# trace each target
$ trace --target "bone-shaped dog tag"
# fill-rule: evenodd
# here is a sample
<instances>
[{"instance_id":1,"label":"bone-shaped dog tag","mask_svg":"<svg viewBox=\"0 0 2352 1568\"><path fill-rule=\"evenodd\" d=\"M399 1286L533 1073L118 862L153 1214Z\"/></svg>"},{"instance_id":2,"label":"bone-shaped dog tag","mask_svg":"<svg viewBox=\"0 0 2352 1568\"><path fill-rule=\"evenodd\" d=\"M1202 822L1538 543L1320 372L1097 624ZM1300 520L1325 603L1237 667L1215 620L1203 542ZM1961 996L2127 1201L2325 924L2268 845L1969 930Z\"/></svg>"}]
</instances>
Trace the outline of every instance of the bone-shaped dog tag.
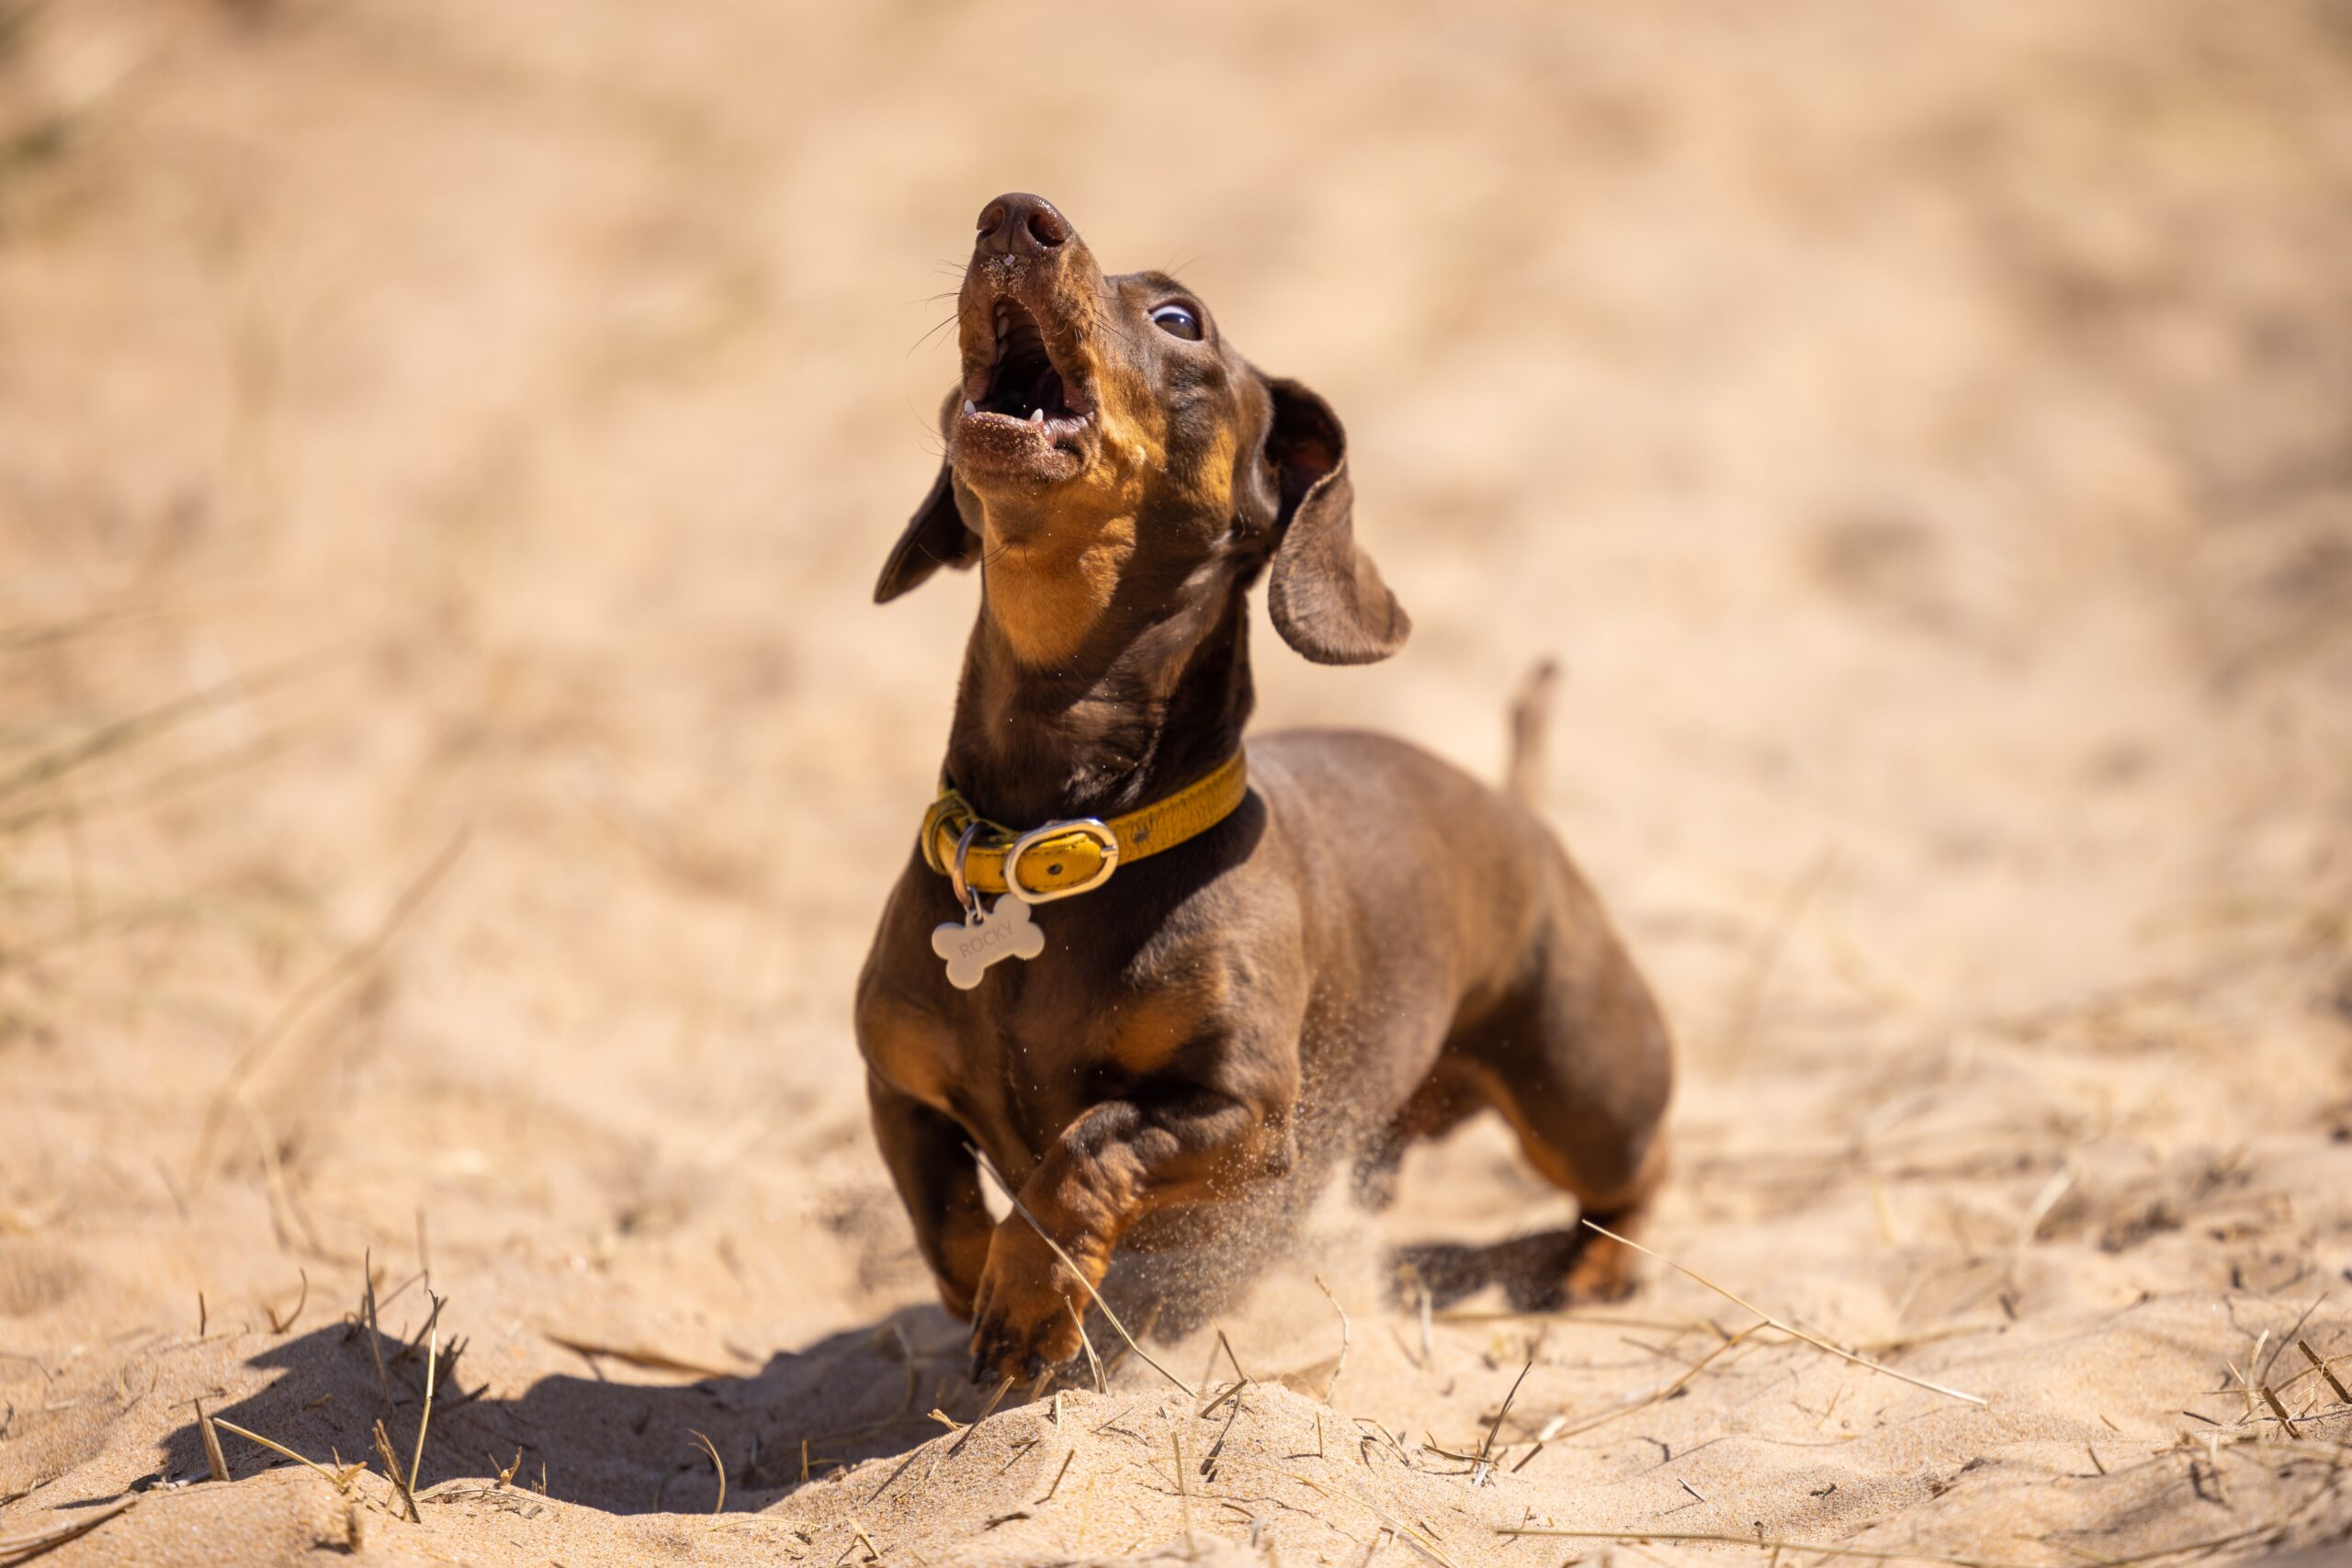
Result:
<instances>
[{"instance_id":1,"label":"bone-shaped dog tag","mask_svg":"<svg viewBox=\"0 0 2352 1568\"><path fill-rule=\"evenodd\" d=\"M1041 929L1033 921L1029 904L1009 891L985 915L975 912L960 922L945 922L935 928L932 944L936 954L947 963L947 978L954 987L967 990L977 987L989 966L1007 957L1033 960L1044 951L1045 941Z\"/></svg>"}]
</instances>

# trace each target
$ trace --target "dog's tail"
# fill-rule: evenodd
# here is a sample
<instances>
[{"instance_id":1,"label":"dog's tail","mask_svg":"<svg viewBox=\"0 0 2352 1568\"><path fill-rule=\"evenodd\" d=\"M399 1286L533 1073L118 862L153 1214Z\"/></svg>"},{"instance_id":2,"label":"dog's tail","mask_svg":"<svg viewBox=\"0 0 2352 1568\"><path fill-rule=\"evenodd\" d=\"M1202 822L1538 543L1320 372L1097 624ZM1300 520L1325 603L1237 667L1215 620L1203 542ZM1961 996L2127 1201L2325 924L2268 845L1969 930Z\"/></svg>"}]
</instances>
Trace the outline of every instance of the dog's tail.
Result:
<instances>
[{"instance_id":1,"label":"dog's tail","mask_svg":"<svg viewBox=\"0 0 2352 1568\"><path fill-rule=\"evenodd\" d=\"M1539 660L1523 679L1510 709L1510 750L1506 772L1506 789L1514 799L1532 809L1538 808L1545 788L1545 747L1552 698L1560 672L1555 661L1546 659Z\"/></svg>"}]
</instances>

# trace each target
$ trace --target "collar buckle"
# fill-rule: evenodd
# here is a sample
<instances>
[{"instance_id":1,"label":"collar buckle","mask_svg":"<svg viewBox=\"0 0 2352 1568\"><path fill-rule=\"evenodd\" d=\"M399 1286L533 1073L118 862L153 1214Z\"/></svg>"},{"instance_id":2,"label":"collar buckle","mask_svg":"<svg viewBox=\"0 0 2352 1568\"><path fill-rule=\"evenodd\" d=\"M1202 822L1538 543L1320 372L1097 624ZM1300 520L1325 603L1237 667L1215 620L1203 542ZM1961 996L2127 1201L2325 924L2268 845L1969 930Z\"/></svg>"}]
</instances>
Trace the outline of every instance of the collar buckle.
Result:
<instances>
[{"instance_id":1,"label":"collar buckle","mask_svg":"<svg viewBox=\"0 0 2352 1568\"><path fill-rule=\"evenodd\" d=\"M1004 853L1002 874L1009 893L1034 906L1092 891L1106 883L1119 865L1120 845L1114 831L1099 818L1055 820L1020 835ZM1077 832L1093 840L1101 850L1101 863L1095 872L1082 882L1052 889L1032 890L1019 877L1019 868L1025 854L1043 840Z\"/></svg>"}]
</instances>

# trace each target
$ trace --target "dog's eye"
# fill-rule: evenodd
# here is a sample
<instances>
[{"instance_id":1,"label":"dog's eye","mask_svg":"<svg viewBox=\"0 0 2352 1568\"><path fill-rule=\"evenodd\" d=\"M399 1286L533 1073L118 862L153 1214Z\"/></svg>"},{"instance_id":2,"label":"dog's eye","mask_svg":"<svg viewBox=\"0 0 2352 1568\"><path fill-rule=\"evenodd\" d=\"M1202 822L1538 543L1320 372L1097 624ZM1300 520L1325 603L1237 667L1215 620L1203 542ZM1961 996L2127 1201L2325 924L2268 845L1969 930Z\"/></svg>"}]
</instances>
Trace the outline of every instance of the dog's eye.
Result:
<instances>
[{"instance_id":1,"label":"dog's eye","mask_svg":"<svg viewBox=\"0 0 2352 1568\"><path fill-rule=\"evenodd\" d=\"M1184 305L1170 303L1156 308L1151 314L1151 321L1171 335L1190 341L1199 341L1204 335L1198 316Z\"/></svg>"}]
</instances>

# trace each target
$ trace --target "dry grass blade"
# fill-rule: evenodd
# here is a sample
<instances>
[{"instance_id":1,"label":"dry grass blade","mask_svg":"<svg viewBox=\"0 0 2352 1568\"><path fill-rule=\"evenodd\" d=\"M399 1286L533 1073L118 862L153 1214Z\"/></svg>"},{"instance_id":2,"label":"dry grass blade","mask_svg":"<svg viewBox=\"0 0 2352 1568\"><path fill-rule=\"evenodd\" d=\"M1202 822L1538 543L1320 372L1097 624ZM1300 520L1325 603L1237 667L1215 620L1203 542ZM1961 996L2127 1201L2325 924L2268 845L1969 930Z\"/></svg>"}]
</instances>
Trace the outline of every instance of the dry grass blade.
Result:
<instances>
[{"instance_id":1,"label":"dry grass blade","mask_svg":"<svg viewBox=\"0 0 2352 1568\"><path fill-rule=\"evenodd\" d=\"M2338 1401L2352 1405L2352 1393L2330 1369L2329 1364L2317 1354L2306 1340L2299 1337L2295 1342L2298 1349L2330 1387Z\"/></svg>"},{"instance_id":2,"label":"dry grass blade","mask_svg":"<svg viewBox=\"0 0 2352 1568\"><path fill-rule=\"evenodd\" d=\"M1670 1332L1705 1333L1711 1325L1698 1319L1673 1320L1598 1311L1517 1308L1474 1309L1455 1308L1435 1312L1433 1320L1449 1324L1489 1324L1535 1320L1549 1323L1605 1325Z\"/></svg>"},{"instance_id":3,"label":"dry grass blade","mask_svg":"<svg viewBox=\"0 0 2352 1568\"><path fill-rule=\"evenodd\" d=\"M95 634L160 620L165 612L154 605L128 604L115 606L61 620L23 623L0 628L0 655L13 655L33 649L50 648Z\"/></svg>"},{"instance_id":4,"label":"dry grass blade","mask_svg":"<svg viewBox=\"0 0 2352 1568\"><path fill-rule=\"evenodd\" d=\"M709 1378L737 1379L745 1375L744 1367L723 1367L676 1357L656 1350L611 1345L542 1330L542 1336L551 1343L591 1359L608 1359L643 1369Z\"/></svg>"},{"instance_id":5,"label":"dry grass blade","mask_svg":"<svg viewBox=\"0 0 2352 1568\"><path fill-rule=\"evenodd\" d=\"M460 829L402 892L368 939L343 953L288 998L265 1028L243 1048L208 1105L190 1179L200 1180L209 1162L221 1121L244 1083L273 1048L323 998L371 966L452 866L469 840L469 829Z\"/></svg>"},{"instance_id":6,"label":"dry grass blade","mask_svg":"<svg viewBox=\"0 0 2352 1568\"><path fill-rule=\"evenodd\" d=\"M1779 906L1754 953L1751 968L1742 988L1728 1037L1727 1057L1736 1060L1744 1056L1762 1013L1763 1005L1787 945L1811 905L1838 865L1840 851L1834 842L1824 842L1784 891Z\"/></svg>"},{"instance_id":7,"label":"dry grass blade","mask_svg":"<svg viewBox=\"0 0 2352 1568\"><path fill-rule=\"evenodd\" d=\"M1077 1447L1073 1442L1047 1492L1038 1499L1036 1506L1041 1506L1053 1499L1076 1456Z\"/></svg>"},{"instance_id":8,"label":"dry grass blade","mask_svg":"<svg viewBox=\"0 0 2352 1568\"><path fill-rule=\"evenodd\" d=\"M1625 1236L1614 1233L1587 1218L1580 1222L1591 1230L1662 1262L1697 1282L1763 1319L1765 1324L1829 1354L1897 1381L1978 1406L1989 1404L1984 1398L1914 1376L1845 1349L1779 1318L1699 1273Z\"/></svg>"},{"instance_id":9,"label":"dry grass blade","mask_svg":"<svg viewBox=\"0 0 2352 1568\"><path fill-rule=\"evenodd\" d=\"M1642 1398L1636 1399L1581 1425L1552 1433L1550 1438L1567 1438L1577 1436L1674 1397L1714 1360L1744 1341L1767 1325L1760 1323L1742 1329L1709 1351L1671 1383Z\"/></svg>"},{"instance_id":10,"label":"dry grass blade","mask_svg":"<svg viewBox=\"0 0 2352 1568\"><path fill-rule=\"evenodd\" d=\"M970 1426L976 1427L991 1416L1006 1395L1015 1380L1008 1375L1000 1381Z\"/></svg>"},{"instance_id":11,"label":"dry grass blade","mask_svg":"<svg viewBox=\"0 0 2352 1568\"><path fill-rule=\"evenodd\" d=\"M274 1333L281 1335L289 1332L306 1306L309 1288L306 1269L298 1269L300 1279L300 1288L297 1302L282 1321L273 1307L265 1303L264 1306Z\"/></svg>"},{"instance_id":12,"label":"dry grass blade","mask_svg":"<svg viewBox=\"0 0 2352 1568\"><path fill-rule=\"evenodd\" d=\"M1442 1568L1460 1568L1439 1543L1368 1497L1352 1492L1334 1492L1304 1474L1294 1472L1283 1472L1289 1478L1327 1497L1346 1497L1370 1511L1396 1539L1403 1540Z\"/></svg>"},{"instance_id":13,"label":"dry grass blade","mask_svg":"<svg viewBox=\"0 0 2352 1568\"><path fill-rule=\"evenodd\" d=\"M1227 1337L1222 1327L1218 1325L1216 1332L1218 1344L1238 1378L1245 1382L1256 1382L1239 1362Z\"/></svg>"},{"instance_id":14,"label":"dry grass blade","mask_svg":"<svg viewBox=\"0 0 2352 1568\"><path fill-rule=\"evenodd\" d=\"M363 1271L362 1329L367 1336L369 1349L387 1410L390 1410L393 1404L380 1348L381 1336L379 1322L379 1304L376 1297L371 1252L363 1250Z\"/></svg>"},{"instance_id":15,"label":"dry grass blade","mask_svg":"<svg viewBox=\"0 0 2352 1568\"><path fill-rule=\"evenodd\" d=\"M1012 1206L1086 1292L1131 1351L1190 1398L1198 1398L1197 1392L1151 1357L1128 1332L1114 1310L1061 1247L1047 1233L996 1167L977 1146L966 1145L979 1168L986 1172Z\"/></svg>"},{"instance_id":16,"label":"dry grass blade","mask_svg":"<svg viewBox=\"0 0 2352 1568\"><path fill-rule=\"evenodd\" d=\"M1474 1484L1482 1483L1490 1476L1495 1440L1526 1377L1532 1370L1533 1362L1532 1357L1524 1365L1515 1380L1482 1442L1476 1459L1477 1470L1474 1475Z\"/></svg>"},{"instance_id":17,"label":"dry grass blade","mask_svg":"<svg viewBox=\"0 0 2352 1568\"><path fill-rule=\"evenodd\" d=\"M1226 1422L1217 1438L1204 1456L1202 1465L1202 1472L1205 1480L1214 1481L1216 1477L1216 1464L1245 1408L1238 1396L1233 1403Z\"/></svg>"},{"instance_id":18,"label":"dry grass blade","mask_svg":"<svg viewBox=\"0 0 2352 1568\"><path fill-rule=\"evenodd\" d=\"M1085 1329L1082 1314L1073 1305L1066 1303L1066 1308L1072 1315L1079 1332L1082 1350L1088 1364L1095 1390L1099 1393L1107 1393L1107 1383L1103 1366Z\"/></svg>"},{"instance_id":19,"label":"dry grass blade","mask_svg":"<svg viewBox=\"0 0 2352 1568\"><path fill-rule=\"evenodd\" d=\"M970 1425L960 1427L956 1441L947 1450L948 1458L958 1454L970 1440L973 1434L994 1412L1009 1392L1015 1380L1009 1376L1000 1381Z\"/></svg>"},{"instance_id":20,"label":"dry grass blade","mask_svg":"<svg viewBox=\"0 0 2352 1568\"><path fill-rule=\"evenodd\" d=\"M266 731L252 741L182 764L168 767L94 799L85 800L62 792L52 799L40 800L13 816L0 818L0 838L48 822L87 823L164 807L283 757L314 733L301 726L283 725Z\"/></svg>"},{"instance_id":21,"label":"dry grass blade","mask_svg":"<svg viewBox=\"0 0 2352 1568\"><path fill-rule=\"evenodd\" d=\"M1343 1370L1351 1342L1351 1324L1348 1315L1337 1297L1318 1274L1315 1279L1315 1282L1331 1303L1340 1318L1341 1334L1340 1348L1324 1392L1325 1404L1330 1404L1340 1375Z\"/></svg>"},{"instance_id":22,"label":"dry grass blade","mask_svg":"<svg viewBox=\"0 0 2352 1568\"><path fill-rule=\"evenodd\" d=\"M924 1450L919 1448L908 1453L899 1465L895 1468L865 1500L869 1506L879 1501L890 1489L924 1454ZM951 1455L962 1447L960 1442L949 1450Z\"/></svg>"},{"instance_id":23,"label":"dry grass blade","mask_svg":"<svg viewBox=\"0 0 2352 1568\"><path fill-rule=\"evenodd\" d=\"M227 1483L232 1480L213 1424L199 1400L195 1401L195 1409L210 1480L220 1483Z\"/></svg>"},{"instance_id":24,"label":"dry grass blade","mask_svg":"<svg viewBox=\"0 0 2352 1568\"><path fill-rule=\"evenodd\" d=\"M1883 1562L1935 1563L1952 1568L2031 1568L2010 1560L1975 1558L1925 1550L1912 1551L1848 1547L1728 1533L1584 1530L1521 1526L1498 1528L1502 1536L1601 1540L1632 1545L1653 1543L1705 1543L1740 1546L1774 1553L1793 1552ZM2097 1559L2102 1568L2123 1568L2168 1557L2214 1550L2248 1540L2275 1528L2266 1524L2226 1535L2120 1557Z\"/></svg>"},{"instance_id":25,"label":"dry grass blade","mask_svg":"<svg viewBox=\"0 0 2352 1568\"><path fill-rule=\"evenodd\" d=\"M690 1435L697 1440L710 1458L717 1479L718 1495L713 1510L714 1515L723 1512L727 1490L727 1477L723 1462L712 1440L699 1430L689 1428Z\"/></svg>"},{"instance_id":26,"label":"dry grass blade","mask_svg":"<svg viewBox=\"0 0 2352 1568\"><path fill-rule=\"evenodd\" d=\"M0 1537L0 1565L22 1563L91 1532L130 1510L142 1499L135 1494L90 1515L69 1523L17 1536Z\"/></svg>"},{"instance_id":27,"label":"dry grass blade","mask_svg":"<svg viewBox=\"0 0 2352 1568\"><path fill-rule=\"evenodd\" d=\"M1238 1380L1216 1390L1208 1400L1194 1413L1196 1418L1206 1419L1229 1403L1238 1404L1240 1394L1251 1385L1246 1378Z\"/></svg>"},{"instance_id":28,"label":"dry grass blade","mask_svg":"<svg viewBox=\"0 0 2352 1568\"><path fill-rule=\"evenodd\" d=\"M2012 1250L2021 1252L2030 1246L2038 1235L2041 1225L2077 1180L2076 1158L2070 1153L2033 1198L2021 1219Z\"/></svg>"},{"instance_id":29,"label":"dry grass blade","mask_svg":"<svg viewBox=\"0 0 2352 1568\"><path fill-rule=\"evenodd\" d=\"M1193 1560L1198 1555L1194 1538L1189 1489L1185 1478L1185 1462L1180 1433L1170 1432L1170 1438L1174 1460L1175 1484L1178 1490L1187 1560Z\"/></svg>"},{"instance_id":30,"label":"dry grass blade","mask_svg":"<svg viewBox=\"0 0 2352 1568\"><path fill-rule=\"evenodd\" d=\"M421 1475L421 1467L434 1402L437 1371L439 1337L436 1321L445 1300L432 1296L428 1290L428 1297L432 1300L431 1328L426 1359L424 1386L417 1436L408 1470L412 1489Z\"/></svg>"},{"instance_id":31,"label":"dry grass blade","mask_svg":"<svg viewBox=\"0 0 2352 1568\"><path fill-rule=\"evenodd\" d=\"M2262 1381L2271 1381L2278 1360L2283 1356L2290 1343L2299 1341L2304 1328L2312 1315L2325 1301L2331 1290L2324 1286L2280 1337L2278 1343L2271 1350L2267 1359L2261 1363L2258 1378Z\"/></svg>"},{"instance_id":32,"label":"dry grass blade","mask_svg":"<svg viewBox=\"0 0 2352 1568\"><path fill-rule=\"evenodd\" d=\"M2300 1440L2302 1435L2278 1395L2266 1382L2259 1388L2259 1393L2280 1423L2290 1438Z\"/></svg>"},{"instance_id":33,"label":"dry grass blade","mask_svg":"<svg viewBox=\"0 0 2352 1568\"><path fill-rule=\"evenodd\" d=\"M222 1418L213 1417L211 1424L249 1440L263 1448L305 1466L336 1487L339 1492L348 1492L353 1477L365 1466L345 1466L339 1474L331 1471L294 1450L257 1433Z\"/></svg>"},{"instance_id":34,"label":"dry grass blade","mask_svg":"<svg viewBox=\"0 0 2352 1568\"><path fill-rule=\"evenodd\" d=\"M262 1165L273 1230L281 1250L291 1250L296 1243L296 1228L300 1222L285 1176L278 1147L250 1097L241 1092L234 1100L254 1136ZM315 1236L303 1235L314 1252L320 1250Z\"/></svg>"},{"instance_id":35,"label":"dry grass blade","mask_svg":"<svg viewBox=\"0 0 2352 1568\"><path fill-rule=\"evenodd\" d=\"M409 1478L402 1472L400 1461L383 1421L379 1418L375 1422L372 1436L375 1448L386 1465L388 1472L401 1500L408 1518L413 1522L422 1523Z\"/></svg>"},{"instance_id":36,"label":"dry grass blade","mask_svg":"<svg viewBox=\"0 0 2352 1568\"><path fill-rule=\"evenodd\" d=\"M2024 1565L2003 1560L1970 1558L1931 1551L1849 1548L1753 1536L1712 1532L1649 1532L1566 1529L1544 1527L1503 1527L1497 1533L1507 1537L1589 1540L1633 1545L1661 1543L1687 1544L1704 1543L1736 1545L1779 1553L1788 1551L1887 1562L1911 1562L1944 1564L1951 1568L2028 1568Z\"/></svg>"},{"instance_id":37,"label":"dry grass blade","mask_svg":"<svg viewBox=\"0 0 2352 1568\"><path fill-rule=\"evenodd\" d=\"M127 717L103 724L79 738L36 757L0 778L0 803L58 779L111 753L227 703L285 683L311 671L310 668L290 663L224 681Z\"/></svg>"}]
</instances>

